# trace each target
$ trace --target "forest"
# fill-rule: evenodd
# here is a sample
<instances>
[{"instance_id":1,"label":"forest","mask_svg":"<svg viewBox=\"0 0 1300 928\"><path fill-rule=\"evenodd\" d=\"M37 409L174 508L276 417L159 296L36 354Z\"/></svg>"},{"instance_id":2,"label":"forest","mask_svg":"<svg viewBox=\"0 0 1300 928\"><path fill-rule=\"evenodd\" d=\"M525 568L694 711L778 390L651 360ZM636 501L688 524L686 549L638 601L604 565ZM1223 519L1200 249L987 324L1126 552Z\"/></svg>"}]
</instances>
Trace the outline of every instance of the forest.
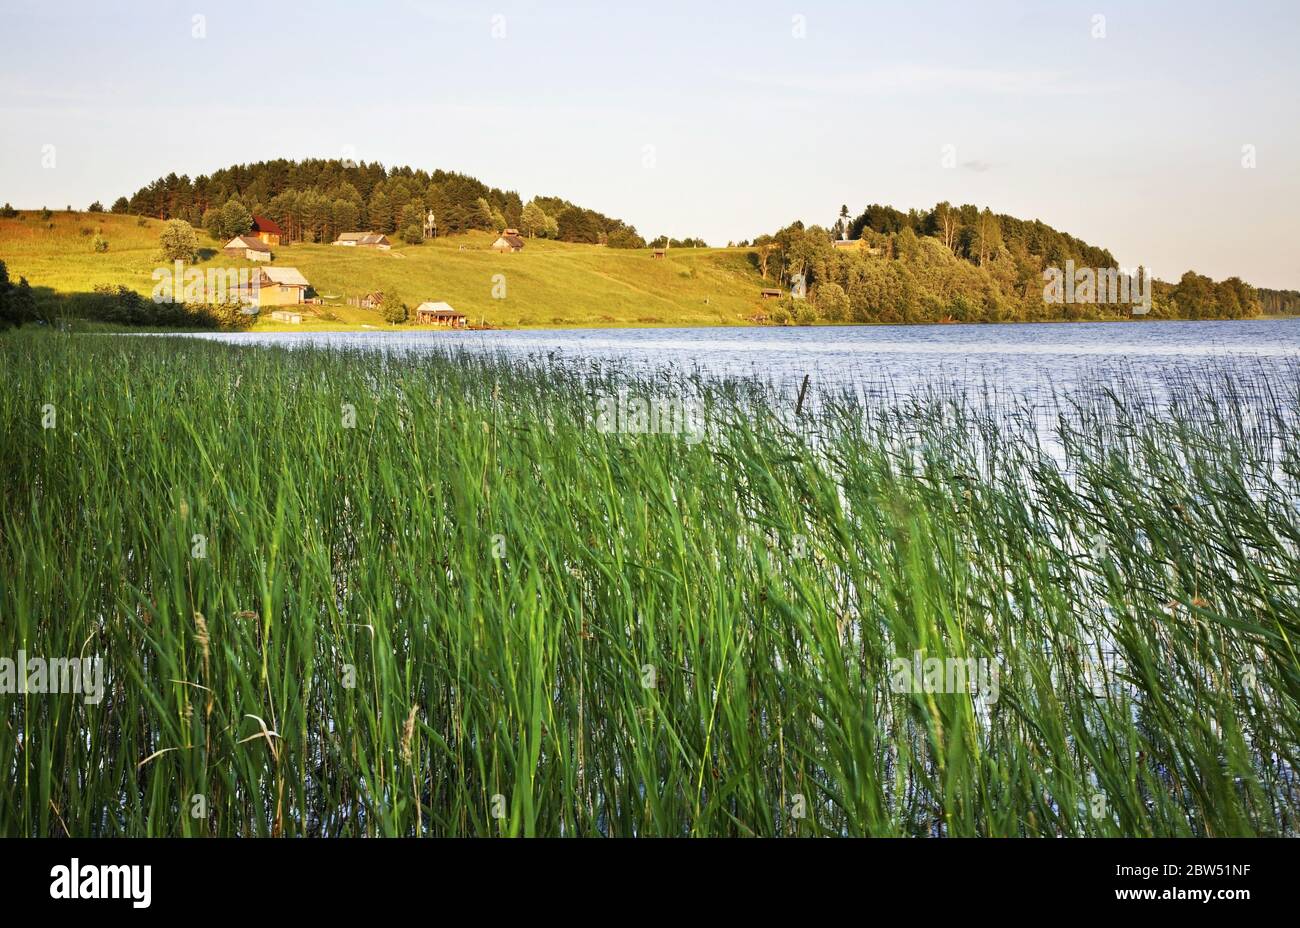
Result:
<instances>
[{"instance_id":1,"label":"forest","mask_svg":"<svg viewBox=\"0 0 1300 928\"><path fill-rule=\"evenodd\" d=\"M930 210L903 211L873 203L854 219L845 205L829 227L797 223L740 245L750 248L749 259L765 280L788 285L796 277L803 281L809 300L785 300L775 314L777 322L788 316L800 321L919 323L924 322L990 322L1112 319L1141 314L1144 318L1213 319L1247 318L1261 315L1264 310L1258 291L1236 276L1218 282L1189 270L1176 282L1154 281L1150 311L1136 313L1133 303L1049 303L1044 300L1044 270L1073 262L1077 268L1116 268L1112 253L1059 231L1038 220L1025 220L969 205L955 206L943 201ZM1299 294L1284 290L1270 297L1270 305L1295 309ZM856 247L835 247L835 240L859 240Z\"/></svg>"},{"instance_id":2,"label":"forest","mask_svg":"<svg viewBox=\"0 0 1300 928\"><path fill-rule=\"evenodd\" d=\"M329 242L345 231L373 230L396 235L409 244L422 242L425 216L432 210L439 236L474 230L498 231L507 227L517 228L526 236L629 248L645 247L645 240L629 224L558 197L537 196L525 204L518 193L490 186L465 174L333 159L277 160L228 167L193 179L172 173L113 203L111 212L167 219L183 219L222 238L247 214L265 215L280 224L290 241Z\"/></svg>"}]
</instances>

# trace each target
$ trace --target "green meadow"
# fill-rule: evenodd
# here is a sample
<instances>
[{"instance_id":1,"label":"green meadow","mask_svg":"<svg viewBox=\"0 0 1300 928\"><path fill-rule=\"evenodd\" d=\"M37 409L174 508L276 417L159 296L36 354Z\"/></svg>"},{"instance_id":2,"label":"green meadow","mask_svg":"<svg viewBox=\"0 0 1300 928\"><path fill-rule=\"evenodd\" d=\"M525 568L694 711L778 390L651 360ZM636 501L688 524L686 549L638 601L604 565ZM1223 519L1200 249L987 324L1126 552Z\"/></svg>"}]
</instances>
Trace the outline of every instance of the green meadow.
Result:
<instances>
[{"instance_id":1,"label":"green meadow","mask_svg":"<svg viewBox=\"0 0 1300 928\"><path fill-rule=\"evenodd\" d=\"M274 266L297 266L328 305L310 308L323 314L290 327L294 330L386 325L378 312L345 305L347 300L376 290L395 293L412 308L425 301L444 301L467 314L473 322L506 327L704 325L741 325L760 308L759 289L768 285L751 266L743 249L670 249L665 259L653 259L649 250L626 250L532 239L518 254L498 254L489 249L496 236L476 231L409 246L395 240L391 252L299 243L274 249ZM92 292L96 285L125 286L147 296L153 292L153 269L169 264L157 256L162 221L105 213L54 212L47 221L36 212L22 212L18 218L0 219L0 256L14 279L25 275L44 305L61 308L75 307L75 295ZM251 263L219 254L221 244L198 230L204 257L198 268L248 267ZM96 232L109 241L108 251L96 252L92 244ZM288 328L260 320L257 329Z\"/></svg>"},{"instance_id":2,"label":"green meadow","mask_svg":"<svg viewBox=\"0 0 1300 928\"><path fill-rule=\"evenodd\" d=\"M815 394L796 416L794 397L751 383L552 370L457 352L421 357L239 346L177 338L26 330L0 335L0 659L97 657L103 669L102 699L34 691L0 694L0 835L878 835L933 836L1296 835L1300 730L1300 536L1297 380L1247 386L1192 369L1168 410L1133 388L1064 398L1050 428L1028 409L992 408L951 387L910 399ZM702 280L728 279L727 254L686 255L655 267L635 254L586 258L557 245L503 258L433 245L402 259L293 246L291 260L329 291L372 263L394 283L452 272L468 289L499 266L559 300L564 267L586 259L666 277L695 262ZM668 432L600 429L596 410L619 394L686 402L708 427L701 442ZM65 264L24 255L21 240L6 255L15 272L82 288L101 255ZM106 256L105 278L148 265L143 233L135 257L124 234Z\"/></svg>"}]
</instances>

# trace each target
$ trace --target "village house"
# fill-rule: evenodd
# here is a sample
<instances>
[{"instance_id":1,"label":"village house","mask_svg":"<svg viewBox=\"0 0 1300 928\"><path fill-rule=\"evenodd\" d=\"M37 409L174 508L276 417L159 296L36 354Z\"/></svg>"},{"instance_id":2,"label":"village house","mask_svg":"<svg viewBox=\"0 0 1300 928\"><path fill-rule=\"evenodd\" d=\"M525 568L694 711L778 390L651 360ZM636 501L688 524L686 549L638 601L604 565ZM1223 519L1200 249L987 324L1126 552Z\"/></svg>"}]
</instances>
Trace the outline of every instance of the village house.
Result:
<instances>
[{"instance_id":1,"label":"village house","mask_svg":"<svg viewBox=\"0 0 1300 928\"><path fill-rule=\"evenodd\" d=\"M267 246L281 246L283 232L276 222L265 217L254 215L252 229L250 233Z\"/></svg>"},{"instance_id":2,"label":"village house","mask_svg":"<svg viewBox=\"0 0 1300 928\"><path fill-rule=\"evenodd\" d=\"M491 247L495 251L503 253L513 253L522 251L524 245L524 241L516 229L505 229Z\"/></svg>"},{"instance_id":3,"label":"village house","mask_svg":"<svg viewBox=\"0 0 1300 928\"><path fill-rule=\"evenodd\" d=\"M366 294L359 299L357 304L360 308L367 309L379 309L383 301L383 291L373 291Z\"/></svg>"},{"instance_id":4,"label":"village house","mask_svg":"<svg viewBox=\"0 0 1300 928\"><path fill-rule=\"evenodd\" d=\"M429 324L446 326L456 328L464 328L467 323L466 315L454 309L445 302L425 302L418 306L415 313L415 320L417 324Z\"/></svg>"},{"instance_id":5,"label":"village house","mask_svg":"<svg viewBox=\"0 0 1300 928\"><path fill-rule=\"evenodd\" d=\"M310 284L295 267L269 267L261 270L259 281L258 301L260 306L302 304L306 302L305 294Z\"/></svg>"},{"instance_id":6,"label":"village house","mask_svg":"<svg viewBox=\"0 0 1300 928\"><path fill-rule=\"evenodd\" d=\"M385 234L370 231L368 232L351 232L341 233L333 244L339 246L372 248L380 250L389 250L392 244Z\"/></svg>"},{"instance_id":7,"label":"village house","mask_svg":"<svg viewBox=\"0 0 1300 928\"><path fill-rule=\"evenodd\" d=\"M264 262L272 260L272 253L270 247L261 240L250 233L246 233L232 239L223 246L222 253L229 256L241 258L252 261Z\"/></svg>"}]
</instances>

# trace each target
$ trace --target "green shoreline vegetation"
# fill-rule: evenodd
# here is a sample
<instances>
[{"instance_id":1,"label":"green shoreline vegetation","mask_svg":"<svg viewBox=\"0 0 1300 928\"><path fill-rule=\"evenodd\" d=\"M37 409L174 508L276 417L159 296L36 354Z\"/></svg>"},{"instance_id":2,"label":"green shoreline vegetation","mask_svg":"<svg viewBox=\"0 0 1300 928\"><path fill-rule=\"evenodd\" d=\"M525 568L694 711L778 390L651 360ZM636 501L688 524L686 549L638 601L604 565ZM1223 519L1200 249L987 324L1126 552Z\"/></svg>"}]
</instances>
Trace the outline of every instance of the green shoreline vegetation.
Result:
<instances>
[{"instance_id":1,"label":"green shoreline vegetation","mask_svg":"<svg viewBox=\"0 0 1300 928\"><path fill-rule=\"evenodd\" d=\"M1298 371L1264 384L1189 367L1165 409L1139 383L1062 399L1056 426L947 387L913 399L821 394L795 419L792 398L755 383L548 369L460 352L414 357L319 349L252 348L180 338L128 339L21 329L0 336L0 487L0 656L100 657L106 687L100 703L33 693L0 697L0 832L9 835L1295 835L1299 829L1300 672ZM600 398L673 394L699 404L708 438L600 431L591 422ZM996 669L996 692L897 685L896 662L920 657Z\"/></svg>"}]
</instances>

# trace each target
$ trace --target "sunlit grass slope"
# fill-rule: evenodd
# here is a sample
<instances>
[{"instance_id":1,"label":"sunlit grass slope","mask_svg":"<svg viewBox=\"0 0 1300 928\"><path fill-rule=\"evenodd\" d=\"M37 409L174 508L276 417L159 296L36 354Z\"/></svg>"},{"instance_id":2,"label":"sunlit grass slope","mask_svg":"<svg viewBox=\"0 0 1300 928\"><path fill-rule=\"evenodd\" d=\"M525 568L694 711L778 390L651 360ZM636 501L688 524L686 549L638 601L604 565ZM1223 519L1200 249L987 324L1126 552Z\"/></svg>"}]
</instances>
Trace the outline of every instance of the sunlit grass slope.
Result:
<instances>
[{"instance_id":1,"label":"sunlit grass slope","mask_svg":"<svg viewBox=\"0 0 1300 928\"><path fill-rule=\"evenodd\" d=\"M298 267L330 306L322 307L334 320L307 320L307 328L383 324L378 312L347 306L345 301L375 290L394 292L412 308L423 301L446 301L476 321L503 326L610 325L739 325L759 308L759 288L766 286L740 249L671 249L665 259L653 259L649 250L625 250L529 239L522 253L501 255L489 250L494 236L473 232L409 247L395 240L391 252L299 243L274 249L275 265ZM152 291L160 222L128 216L56 212L47 220L27 211L14 219L0 219L0 256L14 278L25 275L34 287L47 287L60 293L90 292L96 285L124 285L147 295ZM214 253L201 263L201 268L249 266L246 262ZM109 240L109 251L96 254L91 243L98 230ZM221 247L200 230L200 244L213 253Z\"/></svg>"}]
</instances>

